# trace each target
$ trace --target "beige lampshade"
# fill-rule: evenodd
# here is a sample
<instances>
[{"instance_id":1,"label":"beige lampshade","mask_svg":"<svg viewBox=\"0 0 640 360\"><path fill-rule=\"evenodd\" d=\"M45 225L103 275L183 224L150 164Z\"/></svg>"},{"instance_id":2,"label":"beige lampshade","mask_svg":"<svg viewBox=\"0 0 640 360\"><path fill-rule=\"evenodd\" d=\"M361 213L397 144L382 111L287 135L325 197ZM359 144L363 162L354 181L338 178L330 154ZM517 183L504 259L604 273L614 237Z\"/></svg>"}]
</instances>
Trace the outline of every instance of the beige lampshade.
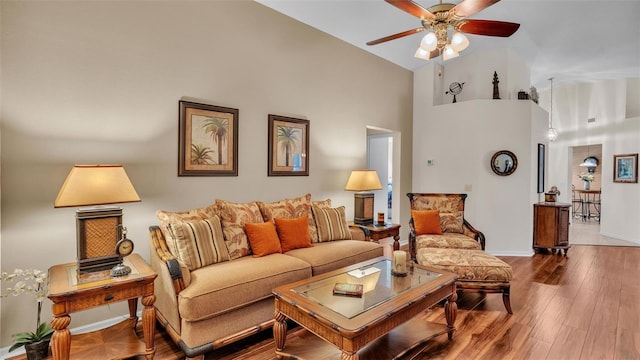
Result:
<instances>
[{"instance_id":1,"label":"beige lampshade","mask_svg":"<svg viewBox=\"0 0 640 360\"><path fill-rule=\"evenodd\" d=\"M376 171L374 170L353 170L350 176L346 185L345 190L356 191L361 191L378 190L383 189Z\"/></svg>"},{"instance_id":2,"label":"beige lampshade","mask_svg":"<svg viewBox=\"0 0 640 360\"><path fill-rule=\"evenodd\" d=\"M64 182L54 203L54 207L71 207L76 206L99 205L141 201L126 173L122 165L74 165L74 166Z\"/></svg>"}]
</instances>

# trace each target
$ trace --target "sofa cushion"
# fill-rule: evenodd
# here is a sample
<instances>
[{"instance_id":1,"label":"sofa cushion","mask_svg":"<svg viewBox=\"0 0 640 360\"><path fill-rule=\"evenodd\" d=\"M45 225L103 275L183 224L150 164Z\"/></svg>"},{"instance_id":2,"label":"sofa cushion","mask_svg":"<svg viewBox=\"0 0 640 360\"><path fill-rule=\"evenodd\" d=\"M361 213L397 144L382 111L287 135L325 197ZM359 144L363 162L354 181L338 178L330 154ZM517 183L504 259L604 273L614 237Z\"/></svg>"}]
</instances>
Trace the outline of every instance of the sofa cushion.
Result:
<instances>
[{"instance_id":1,"label":"sofa cushion","mask_svg":"<svg viewBox=\"0 0 640 360\"><path fill-rule=\"evenodd\" d=\"M245 223L244 228L250 243L252 251L254 257L259 257L274 253L281 253L282 251L279 238L274 224L271 220L263 223Z\"/></svg>"},{"instance_id":2,"label":"sofa cushion","mask_svg":"<svg viewBox=\"0 0 640 360\"><path fill-rule=\"evenodd\" d=\"M440 223L440 210L412 210L411 212L415 230L417 235L432 234L442 234Z\"/></svg>"},{"instance_id":3,"label":"sofa cushion","mask_svg":"<svg viewBox=\"0 0 640 360\"><path fill-rule=\"evenodd\" d=\"M318 231L319 242L338 240L351 239L351 232L346 220L345 207L343 206L336 208L323 207L314 205L312 207Z\"/></svg>"},{"instance_id":4,"label":"sofa cushion","mask_svg":"<svg viewBox=\"0 0 640 360\"><path fill-rule=\"evenodd\" d=\"M308 219L307 215L293 219L284 219L278 218L274 219L276 228L281 245L283 253L294 249L301 248L312 247L312 245L309 233Z\"/></svg>"},{"instance_id":5,"label":"sofa cushion","mask_svg":"<svg viewBox=\"0 0 640 360\"><path fill-rule=\"evenodd\" d=\"M419 264L433 267L452 272L458 275L458 281L499 282L509 282L512 278L512 267L508 264L494 256L481 250L438 249L434 248L422 248L417 251L417 260Z\"/></svg>"},{"instance_id":6,"label":"sofa cushion","mask_svg":"<svg viewBox=\"0 0 640 360\"><path fill-rule=\"evenodd\" d=\"M160 210L156 211L156 215L160 222L159 226L167 243L170 248L175 248L174 244L168 244L173 241L167 225L172 222L188 220L201 220L210 218L218 214L217 206L213 204L206 207L182 211L172 211Z\"/></svg>"},{"instance_id":7,"label":"sofa cushion","mask_svg":"<svg viewBox=\"0 0 640 360\"><path fill-rule=\"evenodd\" d=\"M416 249L427 248L446 248L457 249L480 250L482 249L480 243L474 239L462 234L452 233L441 234L443 235L430 234L420 235L416 236Z\"/></svg>"},{"instance_id":8,"label":"sofa cushion","mask_svg":"<svg viewBox=\"0 0 640 360\"><path fill-rule=\"evenodd\" d=\"M314 276L331 271L360 262L375 258L383 255L383 246L377 243L358 240L343 240L339 241L334 241L315 244L313 248L304 248L292 250L286 253L286 255L298 258L310 264Z\"/></svg>"},{"instance_id":9,"label":"sofa cushion","mask_svg":"<svg viewBox=\"0 0 640 360\"><path fill-rule=\"evenodd\" d=\"M169 222L168 227L174 248L169 247L170 252L190 269L188 270L194 270L202 267L220 262L229 260L229 255L223 237L220 221L218 216L214 216L208 219L200 220L177 221Z\"/></svg>"},{"instance_id":10,"label":"sofa cushion","mask_svg":"<svg viewBox=\"0 0 640 360\"><path fill-rule=\"evenodd\" d=\"M272 289L278 286L311 277L311 269L309 264L297 258L281 254L272 254L262 257L245 257L231 261L211 265L191 272L191 285L178 294L178 305L180 313L184 321L196 321L216 316L220 314L230 312L272 296Z\"/></svg>"},{"instance_id":11,"label":"sofa cushion","mask_svg":"<svg viewBox=\"0 0 640 360\"><path fill-rule=\"evenodd\" d=\"M263 223L263 218L256 202L242 203L235 203L218 199L216 202L220 215L225 242L232 260L252 254L251 252L248 239L244 230L244 223Z\"/></svg>"},{"instance_id":12,"label":"sofa cushion","mask_svg":"<svg viewBox=\"0 0 640 360\"><path fill-rule=\"evenodd\" d=\"M265 221L273 220L275 218L282 218L289 219L304 216L308 216L308 229L311 240L313 243L318 242L318 239L316 225L311 209L311 194L307 194L304 196L290 199L286 199L271 203L257 202L258 205Z\"/></svg>"}]
</instances>

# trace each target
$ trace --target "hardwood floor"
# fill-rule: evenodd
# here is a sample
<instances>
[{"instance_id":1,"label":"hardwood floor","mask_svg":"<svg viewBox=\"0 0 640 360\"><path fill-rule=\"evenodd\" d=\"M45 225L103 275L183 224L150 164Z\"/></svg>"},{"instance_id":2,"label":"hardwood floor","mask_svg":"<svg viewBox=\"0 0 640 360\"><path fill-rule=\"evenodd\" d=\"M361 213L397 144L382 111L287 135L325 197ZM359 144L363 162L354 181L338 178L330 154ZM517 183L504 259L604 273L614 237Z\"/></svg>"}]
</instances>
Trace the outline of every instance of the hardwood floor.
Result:
<instances>
[{"instance_id":1,"label":"hardwood floor","mask_svg":"<svg viewBox=\"0 0 640 360\"><path fill-rule=\"evenodd\" d=\"M537 254L532 257L501 257L512 266L515 274L511 289L511 303L515 314L507 315L499 294L462 294L458 302L459 308L456 324L457 330L451 342L444 335L427 344L419 359L640 359L640 247L583 246L578 244L569 250L567 257L550 254ZM223 360L240 359L275 360L273 339L270 330L251 338L207 354L205 358ZM158 331L156 337L157 352L155 360L183 359L183 354L163 331ZM422 319L445 324L442 306L425 310ZM294 338L314 336L300 327L290 328L288 342ZM320 353L311 360L327 358Z\"/></svg>"},{"instance_id":2,"label":"hardwood floor","mask_svg":"<svg viewBox=\"0 0 640 360\"><path fill-rule=\"evenodd\" d=\"M502 257L515 270L511 290L511 302L515 314L507 315L500 295L462 294L458 302L459 308L456 324L457 328L453 341L448 341L445 335L429 343L420 359L640 359L640 248L578 245L571 248L567 257L549 254L537 254L532 257ZM275 359L273 342L269 330L265 333L230 347L207 354L206 359L245 359L268 360ZM182 355L169 339L159 334L157 359L180 359ZM425 311L423 319L446 324L442 307L438 306ZM289 332L288 338L314 336L298 327Z\"/></svg>"}]
</instances>

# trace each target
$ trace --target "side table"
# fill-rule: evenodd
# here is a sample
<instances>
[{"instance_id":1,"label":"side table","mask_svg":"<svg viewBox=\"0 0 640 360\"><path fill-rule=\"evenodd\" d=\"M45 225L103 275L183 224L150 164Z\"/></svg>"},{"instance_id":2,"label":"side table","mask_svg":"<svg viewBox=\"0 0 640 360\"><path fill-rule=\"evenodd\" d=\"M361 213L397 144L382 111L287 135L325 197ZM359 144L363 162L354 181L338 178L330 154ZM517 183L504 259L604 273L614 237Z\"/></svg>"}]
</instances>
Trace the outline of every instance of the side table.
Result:
<instances>
[{"instance_id":1,"label":"side table","mask_svg":"<svg viewBox=\"0 0 640 360\"><path fill-rule=\"evenodd\" d=\"M48 298L53 302L52 307L53 318L50 324L55 331L51 340L52 355L55 360L67 360L71 357L80 359L97 358L126 358L142 354L148 359L153 359L155 353L154 338L155 334L154 281L157 275L138 254L133 254L125 258L125 263L132 268L131 274L122 277L110 278L109 271L84 274L79 278L77 272L77 263L55 265L49 269L49 289ZM72 338L68 326L71 321L70 313L118 302L128 300L130 318L111 327L86 334L74 335L75 342L72 350L71 342ZM142 319L144 343L135 335L135 325L137 321L137 303L140 296L144 305ZM82 337L95 341L90 344L82 344ZM95 343L96 339L102 339L104 343Z\"/></svg>"},{"instance_id":2,"label":"side table","mask_svg":"<svg viewBox=\"0 0 640 360\"><path fill-rule=\"evenodd\" d=\"M386 223L382 225L373 224L365 225L350 225L365 229L366 240L370 241L374 241L378 242L379 240L391 237L394 239L393 250L400 250L400 245L399 240L400 236L399 234L401 225L397 224Z\"/></svg>"}]
</instances>

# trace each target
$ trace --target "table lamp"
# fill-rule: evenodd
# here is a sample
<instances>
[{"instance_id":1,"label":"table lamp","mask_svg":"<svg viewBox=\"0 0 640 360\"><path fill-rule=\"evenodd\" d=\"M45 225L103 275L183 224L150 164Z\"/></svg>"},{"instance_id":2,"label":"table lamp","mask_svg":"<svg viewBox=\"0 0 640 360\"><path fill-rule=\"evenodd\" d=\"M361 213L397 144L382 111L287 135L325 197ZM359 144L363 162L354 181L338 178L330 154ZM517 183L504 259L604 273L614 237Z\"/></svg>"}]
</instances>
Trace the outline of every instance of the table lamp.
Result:
<instances>
[{"instance_id":1,"label":"table lamp","mask_svg":"<svg viewBox=\"0 0 640 360\"><path fill-rule=\"evenodd\" d=\"M54 203L55 208L64 207L93 206L76 210L76 221L78 272L80 274L110 269L119 264L120 259L116 251L116 243L125 233L122 224L122 208L115 206L103 206L101 205L141 201L126 173L122 165L74 165L62 186Z\"/></svg>"},{"instance_id":2,"label":"table lamp","mask_svg":"<svg viewBox=\"0 0 640 360\"><path fill-rule=\"evenodd\" d=\"M368 225L373 223L374 203L374 195L370 190L378 190L382 189L382 186L378 176L376 170L353 170L346 185L345 190L352 191L357 191L354 195L354 223L360 225Z\"/></svg>"}]
</instances>

